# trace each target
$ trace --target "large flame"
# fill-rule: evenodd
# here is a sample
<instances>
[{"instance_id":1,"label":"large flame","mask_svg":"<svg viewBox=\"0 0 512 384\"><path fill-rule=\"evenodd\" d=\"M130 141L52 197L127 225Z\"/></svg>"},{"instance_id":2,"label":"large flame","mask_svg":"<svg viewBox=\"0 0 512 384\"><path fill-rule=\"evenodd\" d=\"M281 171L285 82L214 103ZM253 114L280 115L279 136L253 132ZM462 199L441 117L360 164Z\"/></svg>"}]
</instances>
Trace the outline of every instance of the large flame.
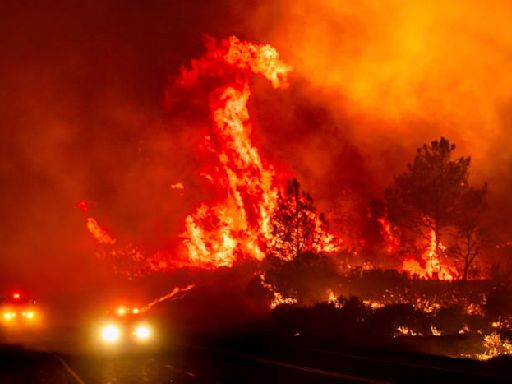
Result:
<instances>
[{"instance_id":1,"label":"large flame","mask_svg":"<svg viewBox=\"0 0 512 384\"><path fill-rule=\"evenodd\" d=\"M402 265L402 269L412 277L416 276L422 279L432 279L447 280L451 281L460 277L455 268L442 261L441 254L446 248L442 243L436 244L436 234L434 230L431 230L430 235L430 240L426 249L423 253L421 262L413 258L406 257L403 261Z\"/></svg>"},{"instance_id":2,"label":"large flame","mask_svg":"<svg viewBox=\"0 0 512 384\"><path fill-rule=\"evenodd\" d=\"M378 217L377 220L380 226L380 231L385 243L386 247L386 253L393 254L397 252L399 248L400 244L400 239L395 232L395 231L387 216L387 210L382 217Z\"/></svg>"},{"instance_id":3,"label":"large flame","mask_svg":"<svg viewBox=\"0 0 512 384\"><path fill-rule=\"evenodd\" d=\"M251 73L261 74L270 81L275 88L285 88L287 84L287 75L291 68L280 60L278 52L269 45L259 45L240 41L235 36L217 43L212 41L207 52L202 59L193 61L190 70L182 70L181 83L188 86L196 84L201 76L220 76L226 83L211 92L211 113L212 121L211 136L207 137L210 149L217 157L219 166L215 170L215 174L205 173L204 176L216 186L226 190L225 198L216 204L209 206L202 204L195 212L186 218L186 228L185 243L191 263L203 266L231 266L240 256L261 260L265 257L265 246L271 242L272 235L271 220L276 204L278 192L274 168L263 161L257 149L251 142L251 125L247 104L250 95L249 80ZM326 232L319 251L332 252L336 250L333 236Z\"/></svg>"},{"instance_id":4,"label":"large flame","mask_svg":"<svg viewBox=\"0 0 512 384\"><path fill-rule=\"evenodd\" d=\"M140 263L143 271L160 270L178 266L189 265L210 268L233 265L236 260L243 258L262 260L265 256L266 247L272 244L272 230L271 219L275 209L280 188L278 184L274 167L264 161L251 141L251 123L247 105L250 94L249 81L251 74L261 74L276 88L286 88L288 72L292 69L280 59L277 51L269 45L260 45L241 41L234 36L217 42L212 39L208 42L207 51L201 59L191 61L190 69L183 68L176 84L181 88L187 89L202 85L202 80L210 78L220 79L222 84L210 93L211 125L210 135L205 137L206 146L214 155L218 164L201 173L213 186L220 196L217 202L210 205L203 203L191 214L186 217L184 238L187 254L185 262L167 260L164 252L158 252L144 261L138 248L133 246L118 247L117 240L92 217L87 218L87 227L96 241L101 245L110 247L107 253L111 256L126 259L132 265ZM314 251L329 253L337 251L340 247L334 236L323 229L321 218L314 213L321 240ZM179 182L170 187L184 192L184 184ZM86 212L88 206L79 202L79 208Z\"/></svg>"}]
</instances>

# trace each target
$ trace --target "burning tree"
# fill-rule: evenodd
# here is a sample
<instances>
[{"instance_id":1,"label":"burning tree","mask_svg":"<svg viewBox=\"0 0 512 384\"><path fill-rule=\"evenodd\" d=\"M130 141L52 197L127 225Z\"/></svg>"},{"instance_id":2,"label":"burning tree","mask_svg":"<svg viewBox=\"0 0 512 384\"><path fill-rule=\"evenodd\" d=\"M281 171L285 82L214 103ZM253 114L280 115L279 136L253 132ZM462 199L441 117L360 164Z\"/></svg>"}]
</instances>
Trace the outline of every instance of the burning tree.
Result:
<instances>
[{"instance_id":1,"label":"burning tree","mask_svg":"<svg viewBox=\"0 0 512 384\"><path fill-rule=\"evenodd\" d=\"M322 244L325 240L327 232L327 223L323 214L318 214L314 205L313 200L309 193L302 190L297 179L294 178L288 183L284 193L279 192L275 211L271 220L272 228L273 242L269 249L272 254L280 259L289 260L300 258L303 253L308 252L316 252L322 250Z\"/></svg>"},{"instance_id":2,"label":"burning tree","mask_svg":"<svg viewBox=\"0 0 512 384\"><path fill-rule=\"evenodd\" d=\"M325 293L326 289L331 288L337 275L335 265L332 259L324 255L335 252L338 247L335 243L334 238L328 232L328 225L323 214L318 214L310 194L302 190L296 178L288 182L286 189L278 194L276 207L271 220L273 240L268 249L270 267L266 277L276 290L288 296L296 297L299 304L303 303L307 296L317 296Z\"/></svg>"},{"instance_id":3,"label":"burning tree","mask_svg":"<svg viewBox=\"0 0 512 384\"><path fill-rule=\"evenodd\" d=\"M385 195L390 221L399 228L401 235L401 251L409 254L418 252L418 239L424 239L421 243L424 266L421 275L428 278L452 279L460 276L466 279L470 266L480 251L479 238L480 219L484 204L486 186L478 189L469 186L468 177L471 157L452 158L455 146L442 136L439 140L432 141L430 145L425 144L418 150L413 162L408 165L407 171L396 177L392 185L386 189ZM465 260L461 273L451 266L442 265L440 258L450 256L454 257L458 255ZM420 266L412 260L406 260L408 267L418 274ZM449 250L441 241L444 235L449 235L453 243ZM464 246L462 239L466 241Z\"/></svg>"}]
</instances>

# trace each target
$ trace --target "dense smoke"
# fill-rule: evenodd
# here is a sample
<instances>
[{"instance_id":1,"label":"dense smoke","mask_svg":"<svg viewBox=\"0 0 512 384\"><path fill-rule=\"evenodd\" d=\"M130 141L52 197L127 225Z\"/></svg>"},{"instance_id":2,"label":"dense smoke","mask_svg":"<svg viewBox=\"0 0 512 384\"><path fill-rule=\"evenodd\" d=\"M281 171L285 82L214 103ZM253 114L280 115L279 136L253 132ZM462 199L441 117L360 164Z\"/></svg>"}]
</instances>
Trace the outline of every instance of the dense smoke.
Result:
<instances>
[{"instance_id":1,"label":"dense smoke","mask_svg":"<svg viewBox=\"0 0 512 384\"><path fill-rule=\"evenodd\" d=\"M311 146L330 146L326 137L334 136L340 149L347 141L357 149L358 156L336 166L341 178L347 169L365 164L364 178L374 181L378 187L375 194L412 158L415 148L444 134L457 144L460 155L471 155L473 159L473 182L489 180L492 205L498 225L510 225L507 197L510 183L509 166L511 159L505 147L510 140L512 37L508 27L512 18L512 7L508 1L479 2L475 1L435 1L422 4L400 0L387 2L374 1L344 2L327 0L318 2L305 1L281 2L259 6L252 25L261 35L273 42L310 86L303 92L328 111L333 119L329 125L335 125L341 133L314 128L322 138L305 142L306 154ZM314 185L325 185L324 171L336 161L336 150L328 150L328 160L322 152L317 163L298 164L308 175L317 175ZM353 187L350 179L347 188ZM366 180L366 187L372 184Z\"/></svg>"},{"instance_id":2,"label":"dense smoke","mask_svg":"<svg viewBox=\"0 0 512 384\"><path fill-rule=\"evenodd\" d=\"M72 281L79 285L98 272L93 254L95 247L84 228L84 218L75 206L78 201L87 200L93 213L123 241L133 242L149 253L162 248L175 249L186 215L211 193L198 176L200 168L195 151L208 122L207 106L188 105L166 111L161 102L169 79L178 75L179 67L203 53L203 34L222 37L233 35L274 45L294 70L288 91L277 94L270 91L270 86L256 78L249 108L254 119L253 138L265 157L296 174L306 190L310 191L321 209L329 212L333 227L351 228L365 216L369 199L378 198L395 173L402 171L419 145L444 135L457 144L460 155L473 155L473 182L490 181L491 221L499 235L497 241L507 241L512 225L508 208L511 158L505 145L510 141L512 72L512 36L509 29L512 8L507 1L466 1L415 3L404 1L281 1L242 6L236 1L147 2L134 4L113 0L78 5L67 2L43 2L31 7L14 2L3 6L0 35L2 40L1 134L2 158L0 169L3 255L0 262L6 286L16 281L39 288L58 282L69 282L69 276L85 276ZM182 181L183 192L170 187Z\"/></svg>"}]
</instances>

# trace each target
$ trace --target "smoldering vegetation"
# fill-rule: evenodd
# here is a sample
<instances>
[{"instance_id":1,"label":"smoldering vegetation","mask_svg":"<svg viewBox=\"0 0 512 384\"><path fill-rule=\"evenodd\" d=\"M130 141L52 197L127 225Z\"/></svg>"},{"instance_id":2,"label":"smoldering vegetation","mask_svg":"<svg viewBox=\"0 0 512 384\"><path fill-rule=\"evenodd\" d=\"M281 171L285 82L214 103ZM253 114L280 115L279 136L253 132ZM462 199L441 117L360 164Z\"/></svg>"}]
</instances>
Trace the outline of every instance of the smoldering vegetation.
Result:
<instances>
[{"instance_id":1,"label":"smoldering vegetation","mask_svg":"<svg viewBox=\"0 0 512 384\"><path fill-rule=\"evenodd\" d=\"M512 338L511 322L512 310L508 298L512 292L510 285L496 281L460 281L456 282L413 280L394 270L355 271L330 277L330 290L321 292L316 288L325 284L325 276L319 273L310 278L310 284L305 284L301 303L275 302L275 295L261 285L260 276L262 265L247 264L231 268L222 268L215 270L185 269L154 276L150 279L140 278L131 282L132 287L144 287L148 297L159 297L169 292L169 285L184 287L192 283L195 287L170 301L164 301L154 306L149 314L163 320L176 341L194 340L198 337L225 341L241 338L247 342L258 340L279 340L286 345L298 345L326 350L351 351L368 351L385 350L399 352L408 351L412 352L482 360L503 359L511 352L506 341Z\"/></svg>"}]
</instances>

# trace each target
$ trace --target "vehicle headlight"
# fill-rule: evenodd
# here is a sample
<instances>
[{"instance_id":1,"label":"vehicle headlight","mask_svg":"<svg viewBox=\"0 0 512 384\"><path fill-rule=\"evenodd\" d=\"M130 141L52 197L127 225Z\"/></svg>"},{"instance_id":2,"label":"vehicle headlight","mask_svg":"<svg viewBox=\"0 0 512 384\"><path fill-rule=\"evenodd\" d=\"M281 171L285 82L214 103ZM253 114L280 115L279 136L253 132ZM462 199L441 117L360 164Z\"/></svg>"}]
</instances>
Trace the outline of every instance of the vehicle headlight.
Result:
<instances>
[{"instance_id":1,"label":"vehicle headlight","mask_svg":"<svg viewBox=\"0 0 512 384\"><path fill-rule=\"evenodd\" d=\"M3 319L7 321L10 321L15 319L16 317L16 312L15 312L8 311L3 313Z\"/></svg>"},{"instance_id":2,"label":"vehicle headlight","mask_svg":"<svg viewBox=\"0 0 512 384\"><path fill-rule=\"evenodd\" d=\"M27 319L31 320L35 318L35 312L33 311L24 311L26 312L22 312L22 316Z\"/></svg>"},{"instance_id":3,"label":"vehicle headlight","mask_svg":"<svg viewBox=\"0 0 512 384\"><path fill-rule=\"evenodd\" d=\"M121 337L121 332L120 327L114 324L107 324L102 327L100 337L101 335L101 340L106 343L114 343L118 342Z\"/></svg>"},{"instance_id":4,"label":"vehicle headlight","mask_svg":"<svg viewBox=\"0 0 512 384\"><path fill-rule=\"evenodd\" d=\"M135 329L133 333L133 334L137 340L142 341L146 341L152 338L152 328L147 325L137 325Z\"/></svg>"}]
</instances>

